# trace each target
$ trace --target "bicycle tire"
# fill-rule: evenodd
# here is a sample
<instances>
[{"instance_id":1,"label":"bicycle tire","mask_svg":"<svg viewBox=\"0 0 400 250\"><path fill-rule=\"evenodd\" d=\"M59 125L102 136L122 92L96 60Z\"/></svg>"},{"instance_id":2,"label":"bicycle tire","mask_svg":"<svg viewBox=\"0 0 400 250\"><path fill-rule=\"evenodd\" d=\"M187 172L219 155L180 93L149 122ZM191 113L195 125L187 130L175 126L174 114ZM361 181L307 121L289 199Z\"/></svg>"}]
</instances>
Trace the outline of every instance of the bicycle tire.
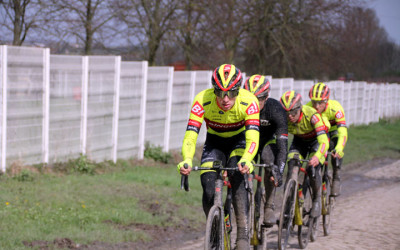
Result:
<instances>
[{"instance_id":1,"label":"bicycle tire","mask_svg":"<svg viewBox=\"0 0 400 250\"><path fill-rule=\"evenodd\" d=\"M311 242L317 241L316 240L318 235L318 231L319 219L321 217L315 217L317 218L312 218L310 225L310 229L311 233L310 234L310 238Z\"/></svg>"},{"instance_id":2,"label":"bicycle tire","mask_svg":"<svg viewBox=\"0 0 400 250\"><path fill-rule=\"evenodd\" d=\"M264 206L266 201L265 196L265 190L263 186L261 189L262 190L261 194L261 198L259 206L260 212L259 210L260 215L258 219L258 221L255 221L254 226L255 226L253 233L254 234L254 230L256 235L258 241L258 245L253 245L253 250L258 250L258 249L262 250L263 249L267 249L266 247L266 243L267 239L265 234L265 236L263 235L264 231L267 232L267 228L265 228L261 225L263 225L264 213Z\"/></svg>"},{"instance_id":3,"label":"bicycle tire","mask_svg":"<svg viewBox=\"0 0 400 250\"><path fill-rule=\"evenodd\" d=\"M278 250L286 249L289 239L291 233L294 215L295 202L297 190L297 182L291 178L287 184L286 189L283 200L281 213L280 215L278 231Z\"/></svg>"},{"instance_id":4,"label":"bicycle tire","mask_svg":"<svg viewBox=\"0 0 400 250\"><path fill-rule=\"evenodd\" d=\"M330 234L331 228L331 221L335 198L331 196L330 197L331 187L331 183L330 178L327 177L326 180L325 186L327 191L323 192L322 199L323 208L322 217L323 226L324 236L328 236Z\"/></svg>"},{"instance_id":5,"label":"bicycle tire","mask_svg":"<svg viewBox=\"0 0 400 250\"><path fill-rule=\"evenodd\" d=\"M219 250L224 249L224 241L223 237L224 233L223 222L223 213L220 207L216 206L213 206L210 210L207 218L206 227L206 232L205 236L204 249L207 250Z\"/></svg>"},{"instance_id":6,"label":"bicycle tire","mask_svg":"<svg viewBox=\"0 0 400 250\"><path fill-rule=\"evenodd\" d=\"M307 180L304 184L303 188L304 202L301 206L300 208L301 212L300 213L302 218L301 219L302 223L303 224L298 226L298 242L301 249L303 249L307 247L312 232L311 228L312 224L312 219L310 215L311 214L312 204L312 197L311 188L308 183Z\"/></svg>"}]
</instances>

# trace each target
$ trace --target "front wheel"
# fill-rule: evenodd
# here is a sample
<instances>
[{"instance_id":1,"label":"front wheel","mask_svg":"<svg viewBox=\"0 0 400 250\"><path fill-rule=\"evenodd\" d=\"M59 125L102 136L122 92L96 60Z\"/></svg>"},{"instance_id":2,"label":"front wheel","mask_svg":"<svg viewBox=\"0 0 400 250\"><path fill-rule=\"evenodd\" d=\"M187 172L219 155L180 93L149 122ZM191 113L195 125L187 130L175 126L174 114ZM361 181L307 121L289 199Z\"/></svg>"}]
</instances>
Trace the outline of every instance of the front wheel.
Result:
<instances>
[{"instance_id":1,"label":"front wheel","mask_svg":"<svg viewBox=\"0 0 400 250\"><path fill-rule=\"evenodd\" d=\"M224 249L224 242L223 237L224 233L223 226L223 221L222 210L217 206L213 206L210 210L208 216L206 224L206 229L205 240L204 249L207 250L219 250Z\"/></svg>"},{"instance_id":2,"label":"front wheel","mask_svg":"<svg viewBox=\"0 0 400 250\"><path fill-rule=\"evenodd\" d=\"M297 187L296 181L291 178L287 184L286 189L283 200L282 208L279 221L278 234L278 248L281 250L287 247L292 228L294 213L296 195Z\"/></svg>"},{"instance_id":3,"label":"front wheel","mask_svg":"<svg viewBox=\"0 0 400 250\"><path fill-rule=\"evenodd\" d=\"M309 187L307 183L303 188L303 200L299 200L299 209L300 211L299 216L301 216L301 225L298 226L298 240L300 248L303 249L307 247L311 234L312 220L311 216L310 216L312 208L312 196L310 187Z\"/></svg>"},{"instance_id":4,"label":"front wheel","mask_svg":"<svg viewBox=\"0 0 400 250\"><path fill-rule=\"evenodd\" d=\"M324 236L328 236L330 234L331 228L331 220L334 208L335 201L335 197L329 197L329 201L327 207L327 214L323 215L323 224Z\"/></svg>"}]
</instances>

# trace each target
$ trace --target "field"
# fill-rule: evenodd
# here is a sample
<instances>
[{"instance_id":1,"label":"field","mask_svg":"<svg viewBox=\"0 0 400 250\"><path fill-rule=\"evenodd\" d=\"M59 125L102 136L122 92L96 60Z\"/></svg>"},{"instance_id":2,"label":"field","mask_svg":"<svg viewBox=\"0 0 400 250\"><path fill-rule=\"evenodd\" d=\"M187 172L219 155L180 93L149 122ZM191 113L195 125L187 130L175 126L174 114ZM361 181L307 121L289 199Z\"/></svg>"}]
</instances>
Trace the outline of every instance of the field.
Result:
<instances>
[{"instance_id":1,"label":"field","mask_svg":"<svg viewBox=\"0 0 400 250\"><path fill-rule=\"evenodd\" d=\"M28 249L33 247L38 249L67 248L98 249L127 249L162 248L163 244L173 245L202 235L205 217L201 207L201 188L198 173L190 175L190 193L180 190L180 177L176 171L177 156L170 164L160 163L150 159L142 160L119 161L116 165L109 163L94 164L82 157L66 164L58 164L51 166L24 166L15 164L0 179L1 194L0 199L0 249ZM349 171L363 167L363 163L378 162L383 159L393 161L400 158L400 119L373 124L349 128L349 139L345 152L344 170Z\"/></svg>"}]
</instances>

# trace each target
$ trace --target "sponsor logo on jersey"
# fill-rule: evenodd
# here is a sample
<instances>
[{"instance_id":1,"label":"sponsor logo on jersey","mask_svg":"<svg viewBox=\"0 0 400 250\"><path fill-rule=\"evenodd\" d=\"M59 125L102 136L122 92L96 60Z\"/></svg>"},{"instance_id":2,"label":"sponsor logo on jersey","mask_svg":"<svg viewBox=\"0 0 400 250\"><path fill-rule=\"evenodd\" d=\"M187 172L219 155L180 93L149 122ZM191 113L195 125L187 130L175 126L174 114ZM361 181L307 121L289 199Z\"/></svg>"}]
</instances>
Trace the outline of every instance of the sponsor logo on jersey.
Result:
<instances>
[{"instance_id":1,"label":"sponsor logo on jersey","mask_svg":"<svg viewBox=\"0 0 400 250\"><path fill-rule=\"evenodd\" d=\"M311 118L311 122L314 126L316 124L320 121L319 118L315 115L313 115Z\"/></svg>"},{"instance_id":2,"label":"sponsor logo on jersey","mask_svg":"<svg viewBox=\"0 0 400 250\"><path fill-rule=\"evenodd\" d=\"M320 149L321 154L323 154L325 150L326 145L325 144L324 142L321 146L321 151Z\"/></svg>"},{"instance_id":3,"label":"sponsor logo on jersey","mask_svg":"<svg viewBox=\"0 0 400 250\"><path fill-rule=\"evenodd\" d=\"M337 111L335 115L336 119L340 119L344 117L343 113L342 113L340 109L339 111Z\"/></svg>"},{"instance_id":4,"label":"sponsor logo on jersey","mask_svg":"<svg viewBox=\"0 0 400 250\"><path fill-rule=\"evenodd\" d=\"M208 127L218 132L222 132L235 131L241 128L245 125L245 120L235 123L230 123L226 124L208 120L209 119L205 119L207 126Z\"/></svg>"},{"instance_id":5,"label":"sponsor logo on jersey","mask_svg":"<svg viewBox=\"0 0 400 250\"><path fill-rule=\"evenodd\" d=\"M246 113L249 115L250 115L254 114L259 113L259 109L257 104L254 102L252 102L250 106L246 109Z\"/></svg>"},{"instance_id":6,"label":"sponsor logo on jersey","mask_svg":"<svg viewBox=\"0 0 400 250\"><path fill-rule=\"evenodd\" d=\"M253 141L250 147L248 152L251 154L253 153L256 146L256 143L254 142Z\"/></svg>"},{"instance_id":7,"label":"sponsor logo on jersey","mask_svg":"<svg viewBox=\"0 0 400 250\"><path fill-rule=\"evenodd\" d=\"M190 126L194 126L200 128L201 127L201 123L197 121L189 119L188 124Z\"/></svg>"},{"instance_id":8,"label":"sponsor logo on jersey","mask_svg":"<svg viewBox=\"0 0 400 250\"><path fill-rule=\"evenodd\" d=\"M203 108L199 103L197 100L196 102L193 106L191 110L191 113L201 118L203 117L204 112L205 112Z\"/></svg>"}]
</instances>

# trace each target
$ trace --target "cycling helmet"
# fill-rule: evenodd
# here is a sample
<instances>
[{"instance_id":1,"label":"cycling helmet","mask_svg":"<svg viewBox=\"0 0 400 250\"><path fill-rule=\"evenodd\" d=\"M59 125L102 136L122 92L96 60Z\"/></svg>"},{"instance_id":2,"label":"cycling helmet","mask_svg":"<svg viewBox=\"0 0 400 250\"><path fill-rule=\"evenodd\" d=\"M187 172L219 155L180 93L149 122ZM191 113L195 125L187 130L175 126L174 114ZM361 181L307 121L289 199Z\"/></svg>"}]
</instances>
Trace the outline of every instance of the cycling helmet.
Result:
<instances>
[{"instance_id":1,"label":"cycling helmet","mask_svg":"<svg viewBox=\"0 0 400 250\"><path fill-rule=\"evenodd\" d=\"M321 82L312 86L312 87L309 92L309 96L312 101L320 101L329 100L330 92L330 90L328 86Z\"/></svg>"},{"instance_id":2,"label":"cycling helmet","mask_svg":"<svg viewBox=\"0 0 400 250\"><path fill-rule=\"evenodd\" d=\"M270 87L270 83L266 77L261 75L252 75L252 76L248 78L245 82L244 88L252 93L258 98L264 97L268 97L269 95Z\"/></svg>"},{"instance_id":3,"label":"cycling helmet","mask_svg":"<svg viewBox=\"0 0 400 250\"><path fill-rule=\"evenodd\" d=\"M282 106L286 111L290 111L294 109L301 108L302 104L301 103L302 99L300 94L292 90L293 91L286 91L282 96L280 100L280 102Z\"/></svg>"},{"instance_id":4,"label":"cycling helmet","mask_svg":"<svg viewBox=\"0 0 400 250\"><path fill-rule=\"evenodd\" d=\"M212 84L215 90L224 91L235 90L239 90L241 86L242 82L242 75L240 70L232 64L223 64L215 69L212 76Z\"/></svg>"}]
</instances>

